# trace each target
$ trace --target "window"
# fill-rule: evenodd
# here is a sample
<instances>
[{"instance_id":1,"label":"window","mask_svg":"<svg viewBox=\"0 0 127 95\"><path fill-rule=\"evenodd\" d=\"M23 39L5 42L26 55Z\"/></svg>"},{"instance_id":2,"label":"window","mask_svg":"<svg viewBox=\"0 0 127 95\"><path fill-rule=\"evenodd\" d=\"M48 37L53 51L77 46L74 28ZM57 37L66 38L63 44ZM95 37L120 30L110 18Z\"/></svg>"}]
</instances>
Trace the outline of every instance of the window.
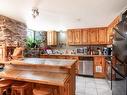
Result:
<instances>
[{"instance_id":1,"label":"window","mask_svg":"<svg viewBox=\"0 0 127 95\"><path fill-rule=\"evenodd\" d=\"M27 32L27 38L33 41L38 40L42 40L43 39L42 32L32 30L28 29Z\"/></svg>"}]
</instances>

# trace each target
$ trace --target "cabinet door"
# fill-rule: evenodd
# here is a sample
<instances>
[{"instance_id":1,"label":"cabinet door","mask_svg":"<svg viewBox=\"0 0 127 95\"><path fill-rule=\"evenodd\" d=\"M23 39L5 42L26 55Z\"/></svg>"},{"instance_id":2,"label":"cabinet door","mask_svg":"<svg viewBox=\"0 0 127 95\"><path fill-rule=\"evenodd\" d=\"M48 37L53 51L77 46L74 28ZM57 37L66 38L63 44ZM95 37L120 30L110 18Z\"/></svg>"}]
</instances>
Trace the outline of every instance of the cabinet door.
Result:
<instances>
[{"instance_id":1,"label":"cabinet door","mask_svg":"<svg viewBox=\"0 0 127 95\"><path fill-rule=\"evenodd\" d=\"M99 44L107 44L107 28L99 28L98 38L99 40Z\"/></svg>"},{"instance_id":2,"label":"cabinet door","mask_svg":"<svg viewBox=\"0 0 127 95\"><path fill-rule=\"evenodd\" d=\"M53 31L48 31L47 34L47 45L57 45L57 32Z\"/></svg>"},{"instance_id":3,"label":"cabinet door","mask_svg":"<svg viewBox=\"0 0 127 95\"><path fill-rule=\"evenodd\" d=\"M90 29L89 32L89 40L90 44L98 44L98 28L92 28L94 29Z\"/></svg>"},{"instance_id":4,"label":"cabinet door","mask_svg":"<svg viewBox=\"0 0 127 95\"><path fill-rule=\"evenodd\" d=\"M53 32L52 37L52 39L53 45L57 45L57 32Z\"/></svg>"},{"instance_id":5,"label":"cabinet door","mask_svg":"<svg viewBox=\"0 0 127 95\"><path fill-rule=\"evenodd\" d=\"M94 57L94 77L99 77L101 78L105 77L105 64L104 57Z\"/></svg>"},{"instance_id":6,"label":"cabinet door","mask_svg":"<svg viewBox=\"0 0 127 95\"><path fill-rule=\"evenodd\" d=\"M68 43L70 45L74 45L74 40L73 42L74 35L74 31L73 30L69 30L67 31Z\"/></svg>"},{"instance_id":7,"label":"cabinet door","mask_svg":"<svg viewBox=\"0 0 127 95\"><path fill-rule=\"evenodd\" d=\"M52 44L52 34L51 33L53 32L47 32L47 45L48 45Z\"/></svg>"},{"instance_id":8,"label":"cabinet door","mask_svg":"<svg viewBox=\"0 0 127 95\"><path fill-rule=\"evenodd\" d=\"M77 45L81 45L81 41L82 37L81 39L82 33L81 35L82 30L80 29L75 29L74 32L74 44Z\"/></svg>"},{"instance_id":9,"label":"cabinet door","mask_svg":"<svg viewBox=\"0 0 127 95\"><path fill-rule=\"evenodd\" d=\"M88 34L89 30L87 29L83 29L82 34L82 43L83 45L88 44L89 44L88 39Z\"/></svg>"}]
</instances>

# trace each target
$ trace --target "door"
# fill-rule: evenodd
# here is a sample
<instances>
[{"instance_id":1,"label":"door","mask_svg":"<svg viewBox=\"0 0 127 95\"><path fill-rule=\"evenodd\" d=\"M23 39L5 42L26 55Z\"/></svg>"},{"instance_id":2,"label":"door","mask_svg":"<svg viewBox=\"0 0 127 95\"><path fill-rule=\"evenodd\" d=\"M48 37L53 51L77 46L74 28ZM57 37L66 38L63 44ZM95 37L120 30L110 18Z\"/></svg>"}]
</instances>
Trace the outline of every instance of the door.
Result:
<instances>
[{"instance_id":1,"label":"door","mask_svg":"<svg viewBox=\"0 0 127 95\"><path fill-rule=\"evenodd\" d=\"M83 45L88 44L89 44L88 39L88 34L89 30L87 29L83 29L82 32L82 43Z\"/></svg>"},{"instance_id":2,"label":"door","mask_svg":"<svg viewBox=\"0 0 127 95\"><path fill-rule=\"evenodd\" d=\"M81 41L82 37L81 38L82 34L81 35L82 30L80 29L75 29L74 32L74 44L77 45L81 45Z\"/></svg>"},{"instance_id":3,"label":"door","mask_svg":"<svg viewBox=\"0 0 127 95\"><path fill-rule=\"evenodd\" d=\"M94 29L90 29L89 32L89 40L90 44L98 44L98 28L92 28Z\"/></svg>"},{"instance_id":4,"label":"door","mask_svg":"<svg viewBox=\"0 0 127 95\"><path fill-rule=\"evenodd\" d=\"M99 77L101 78L105 77L105 64L104 57L94 57L94 77Z\"/></svg>"},{"instance_id":5,"label":"door","mask_svg":"<svg viewBox=\"0 0 127 95\"><path fill-rule=\"evenodd\" d=\"M74 40L73 42L74 35L74 31L73 30L69 30L67 31L68 43L70 45L74 45Z\"/></svg>"},{"instance_id":6,"label":"door","mask_svg":"<svg viewBox=\"0 0 127 95\"><path fill-rule=\"evenodd\" d=\"M57 45L57 32L53 31L48 31L47 34L47 45Z\"/></svg>"},{"instance_id":7,"label":"door","mask_svg":"<svg viewBox=\"0 0 127 95\"><path fill-rule=\"evenodd\" d=\"M98 38L99 40L99 44L107 44L107 28L99 28Z\"/></svg>"},{"instance_id":8,"label":"door","mask_svg":"<svg viewBox=\"0 0 127 95\"><path fill-rule=\"evenodd\" d=\"M47 43L48 45L52 44L52 32L47 32Z\"/></svg>"}]
</instances>

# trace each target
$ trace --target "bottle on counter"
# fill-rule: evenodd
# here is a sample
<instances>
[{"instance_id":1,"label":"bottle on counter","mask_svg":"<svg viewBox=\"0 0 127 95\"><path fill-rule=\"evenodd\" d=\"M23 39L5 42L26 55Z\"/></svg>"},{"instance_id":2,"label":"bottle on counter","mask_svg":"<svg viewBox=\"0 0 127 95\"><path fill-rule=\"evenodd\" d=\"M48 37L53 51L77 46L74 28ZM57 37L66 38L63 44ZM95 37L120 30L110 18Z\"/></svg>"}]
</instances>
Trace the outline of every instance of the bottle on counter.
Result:
<instances>
[{"instance_id":1,"label":"bottle on counter","mask_svg":"<svg viewBox=\"0 0 127 95\"><path fill-rule=\"evenodd\" d=\"M99 55L103 54L102 53L100 48L97 48L98 54Z\"/></svg>"}]
</instances>

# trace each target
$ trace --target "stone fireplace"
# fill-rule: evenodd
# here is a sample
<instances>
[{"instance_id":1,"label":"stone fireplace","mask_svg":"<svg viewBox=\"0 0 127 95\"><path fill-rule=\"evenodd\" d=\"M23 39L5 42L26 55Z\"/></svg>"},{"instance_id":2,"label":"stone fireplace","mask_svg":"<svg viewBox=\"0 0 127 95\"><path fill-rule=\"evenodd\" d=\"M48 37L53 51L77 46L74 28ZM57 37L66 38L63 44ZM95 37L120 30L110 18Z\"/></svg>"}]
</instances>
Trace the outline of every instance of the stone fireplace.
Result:
<instances>
[{"instance_id":1,"label":"stone fireplace","mask_svg":"<svg viewBox=\"0 0 127 95\"><path fill-rule=\"evenodd\" d=\"M25 41L27 32L27 26L23 23L7 17L5 16L0 15L0 45L13 46L17 44L18 43L23 46L25 45Z\"/></svg>"}]
</instances>

